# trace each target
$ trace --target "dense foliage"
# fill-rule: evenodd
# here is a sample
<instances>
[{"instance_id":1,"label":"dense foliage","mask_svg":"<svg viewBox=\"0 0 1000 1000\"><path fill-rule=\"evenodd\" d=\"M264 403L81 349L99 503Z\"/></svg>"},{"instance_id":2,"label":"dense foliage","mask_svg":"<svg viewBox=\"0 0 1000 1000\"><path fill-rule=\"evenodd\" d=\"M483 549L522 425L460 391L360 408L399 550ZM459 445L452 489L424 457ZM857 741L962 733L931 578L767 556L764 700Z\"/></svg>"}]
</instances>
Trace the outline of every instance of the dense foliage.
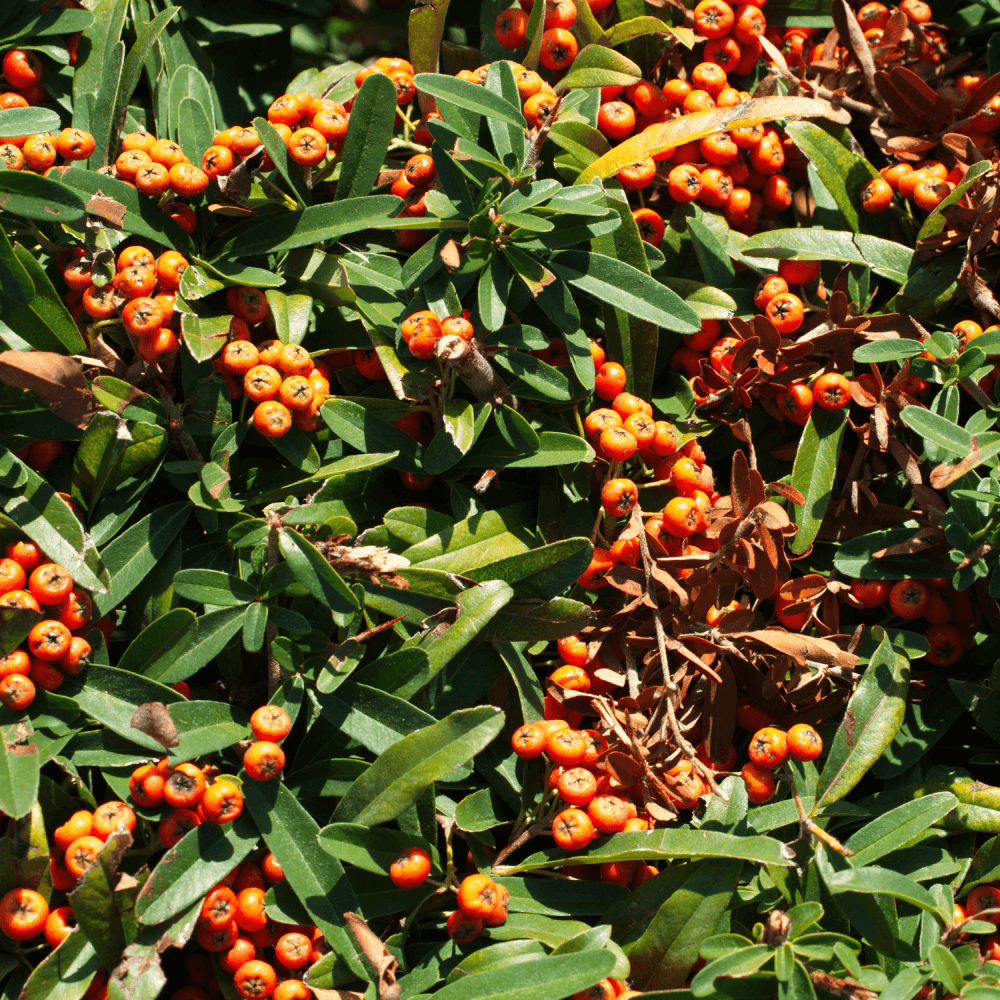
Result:
<instances>
[{"instance_id":1,"label":"dense foliage","mask_svg":"<svg viewBox=\"0 0 1000 1000\"><path fill-rule=\"evenodd\" d=\"M18 0L0 17L0 545L0 997L5 1000L411 999L655 997L1000 997L1000 800L995 665L999 654L1000 304L996 301L1000 16L993 2L880 2L615 0L335 1Z\"/></svg>"}]
</instances>

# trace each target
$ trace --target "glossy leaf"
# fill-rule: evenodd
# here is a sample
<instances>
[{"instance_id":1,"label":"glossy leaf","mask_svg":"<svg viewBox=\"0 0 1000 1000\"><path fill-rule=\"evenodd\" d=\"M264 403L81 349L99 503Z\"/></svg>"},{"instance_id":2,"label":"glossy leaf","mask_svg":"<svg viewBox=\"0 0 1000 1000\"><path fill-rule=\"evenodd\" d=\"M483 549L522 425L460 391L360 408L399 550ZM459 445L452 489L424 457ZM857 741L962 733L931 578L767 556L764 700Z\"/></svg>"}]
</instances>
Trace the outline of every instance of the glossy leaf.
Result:
<instances>
[{"instance_id":1,"label":"glossy leaf","mask_svg":"<svg viewBox=\"0 0 1000 1000\"><path fill-rule=\"evenodd\" d=\"M902 724L905 711L910 672L906 657L895 651L887 638L883 638L850 701L834 738L817 787L813 815L826 804L836 802L850 792L892 741Z\"/></svg>"},{"instance_id":2,"label":"glossy leaf","mask_svg":"<svg viewBox=\"0 0 1000 1000\"><path fill-rule=\"evenodd\" d=\"M262 782L248 781L243 788L247 808L259 827L266 844L284 871L286 879L310 917L319 928L334 951L348 962L355 974L363 975L363 967L357 957L354 944L345 927L343 913L358 911L358 901L339 861L321 848L318 841L319 828L315 821L285 786L278 781Z\"/></svg>"},{"instance_id":3,"label":"glossy leaf","mask_svg":"<svg viewBox=\"0 0 1000 1000\"><path fill-rule=\"evenodd\" d=\"M243 814L231 823L221 825L206 823L188 832L174 847L169 849L144 885L136 901L136 910L140 923L151 926L177 917L189 906L203 896L251 853L257 845L260 836L251 817L253 811L245 809Z\"/></svg>"},{"instance_id":4,"label":"glossy leaf","mask_svg":"<svg viewBox=\"0 0 1000 1000\"><path fill-rule=\"evenodd\" d=\"M394 819L416 802L424 789L473 757L497 736L503 726L504 714L488 705L454 712L441 721L412 733L395 743L379 756L375 763L355 781L334 812L334 820L372 826Z\"/></svg>"},{"instance_id":5,"label":"glossy leaf","mask_svg":"<svg viewBox=\"0 0 1000 1000\"><path fill-rule=\"evenodd\" d=\"M5 708L0 708L0 807L8 815L16 819L29 815L37 799L40 770L42 761L37 744L32 741L34 734L30 721L19 713L15 715Z\"/></svg>"},{"instance_id":6,"label":"glossy leaf","mask_svg":"<svg viewBox=\"0 0 1000 1000\"><path fill-rule=\"evenodd\" d=\"M830 411L814 407L803 432L792 470L791 483L805 498L804 504L790 504L790 511L799 530L788 545L796 555L807 551L818 534L831 499L840 451L840 443L846 423L846 414L843 409Z\"/></svg>"},{"instance_id":7,"label":"glossy leaf","mask_svg":"<svg viewBox=\"0 0 1000 1000\"><path fill-rule=\"evenodd\" d=\"M341 171L335 200L353 197L362 197L369 194L376 181L392 132L396 112L395 103L395 88L388 76L376 73L364 80L352 105L349 124L341 153Z\"/></svg>"}]
</instances>

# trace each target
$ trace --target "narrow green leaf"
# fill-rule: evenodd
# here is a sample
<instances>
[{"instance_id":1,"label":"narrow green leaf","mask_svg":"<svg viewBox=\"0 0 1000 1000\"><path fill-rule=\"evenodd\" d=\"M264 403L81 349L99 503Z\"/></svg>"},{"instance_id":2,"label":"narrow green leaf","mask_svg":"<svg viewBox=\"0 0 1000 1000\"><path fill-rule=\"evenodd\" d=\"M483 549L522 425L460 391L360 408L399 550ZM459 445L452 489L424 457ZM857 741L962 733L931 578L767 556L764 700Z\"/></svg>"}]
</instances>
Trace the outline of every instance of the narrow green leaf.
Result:
<instances>
[{"instance_id":1,"label":"narrow green leaf","mask_svg":"<svg viewBox=\"0 0 1000 1000\"><path fill-rule=\"evenodd\" d=\"M853 789L893 740L904 719L910 672L908 658L894 650L888 638L883 637L848 705L843 719L836 733L818 783L815 802L810 815L815 815L824 805L838 801Z\"/></svg>"},{"instance_id":2,"label":"narrow green leaf","mask_svg":"<svg viewBox=\"0 0 1000 1000\"><path fill-rule=\"evenodd\" d=\"M218 607L233 607L247 604L255 600L257 595L255 588L244 580L226 573L205 569L193 569L178 571L173 580L174 589L178 596L197 602Z\"/></svg>"},{"instance_id":3,"label":"narrow green leaf","mask_svg":"<svg viewBox=\"0 0 1000 1000\"><path fill-rule=\"evenodd\" d=\"M520 107L509 102L499 95L487 90L483 87L455 77L433 73L418 73L414 79L417 87L420 92L442 99L481 116L491 117L522 128L527 126Z\"/></svg>"},{"instance_id":4,"label":"narrow green leaf","mask_svg":"<svg viewBox=\"0 0 1000 1000\"><path fill-rule=\"evenodd\" d=\"M908 877L886 868L872 865L861 868L849 868L832 874L824 880L833 895L847 892L854 893L891 896L933 914L937 913L938 907L931 893Z\"/></svg>"},{"instance_id":5,"label":"narrow green leaf","mask_svg":"<svg viewBox=\"0 0 1000 1000\"><path fill-rule=\"evenodd\" d=\"M743 861L727 859L715 862L703 862L688 867L688 877L662 904L643 934L626 948L631 965L631 977L634 988L647 991L678 988L687 978L691 968L697 960L702 942L714 931L727 908L738 883Z\"/></svg>"},{"instance_id":6,"label":"narrow green leaf","mask_svg":"<svg viewBox=\"0 0 1000 1000\"><path fill-rule=\"evenodd\" d=\"M349 614L359 607L357 598L339 575L310 542L295 530L285 527L279 534L280 551L297 578L323 606L340 613Z\"/></svg>"},{"instance_id":7,"label":"narrow green leaf","mask_svg":"<svg viewBox=\"0 0 1000 1000\"><path fill-rule=\"evenodd\" d=\"M21 171L3 170L0 174L0 210L43 222L71 224L82 220L85 210L83 199L74 191L56 180ZM0 126L3 118L10 111L0 111ZM12 110L37 110L33 108Z\"/></svg>"},{"instance_id":8,"label":"narrow green leaf","mask_svg":"<svg viewBox=\"0 0 1000 1000\"><path fill-rule=\"evenodd\" d=\"M551 269L561 278L600 301L608 303L628 314L680 333L696 332L700 327L700 320L691 307L672 291L639 270L621 261L600 254L566 250L555 253L550 262Z\"/></svg>"},{"instance_id":9,"label":"narrow green leaf","mask_svg":"<svg viewBox=\"0 0 1000 1000\"><path fill-rule=\"evenodd\" d=\"M828 411L815 407L804 429L792 470L791 485L800 491L805 498L804 504L790 506L798 531L789 544L790 551L800 555L808 551L819 531L832 495L841 441L847 418L844 410Z\"/></svg>"},{"instance_id":10,"label":"narrow green leaf","mask_svg":"<svg viewBox=\"0 0 1000 1000\"><path fill-rule=\"evenodd\" d=\"M48 954L33 970L21 994L24 1000L81 1000L101 966L101 961L96 951L81 929L76 929L55 949ZM10 1000L18 994L10 994Z\"/></svg>"},{"instance_id":11,"label":"narrow green leaf","mask_svg":"<svg viewBox=\"0 0 1000 1000\"><path fill-rule=\"evenodd\" d=\"M611 861L649 860L671 858L727 858L783 867L789 866L793 862L786 858L780 842L769 837L741 836L705 830L665 829L643 834L628 833L616 834L568 857L557 848L549 848L532 855L514 867L513 871L530 871L548 867L560 861L565 864L601 864Z\"/></svg>"},{"instance_id":12,"label":"narrow green leaf","mask_svg":"<svg viewBox=\"0 0 1000 1000\"><path fill-rule=\"evenodd\" d=\"M53 111L40 107L31 106L7 108L0 111L0 139L4 139L48 132L58 132L60 125L59 116Z\"/></svg>"},{"instance_id":13,"label":"narrow green leaf","mask_svg":"<svg viewBox=\"0 0 1000 1000\"><path fill-rule=\"evenodd\" d=\"M0 705L0 809L10 817L17 819L29 815L37 799L40 777L41 757L37 743L33 742L34 732L30 720L21 713L13 713Z\"/></svg>"},{"instance_id":14,"label":"narrow green leaf","mask_svg":"<svg viewBox=\"0 0 1000 1000\"><path fill-rule=\"evenodd\" d=\"M257 117L251 122L267 154L274 163L279 173L285 180L300 206L304 207L312 203L312 196L304 180L301 168L290 159L288 147L272 124L265 118Z\"/></svg>"},{"instance_id":15,"label":"narrow green leaf","mask_svg":"<svg viewBox=\"0 0 1000 1000\"><path fill-rule=\"evenodd\" d=\"M147 675L164 684L172 684L190 677L218 655L243 626L248 607L258 606L254 604L249 606L241 606L218 609L201 616L196 621L194 634L181 650L176 651L172 656L165 654L159 657L155 665L156 669L146 671Z\"/></svg>"},{"instance_id":16,"label":"narrow green leaf","mask_svg":"<svg viewBox=\"0 0 1000 1000\"><path fill-rule=\"evenodd\" d=\"M178 502L161 507L128 529L111 542L101 554L111 578L111 585L107 593L97 595L94 601L95 616L102 616L120 604L153 569L166 552L188 519L192 508L188 502Z\"/></svg>"},{"instance_id":17,"label":"narrow green leaf","mask_svg":"<svg viewBox=\"0 0 1000 1000\"><path fill-rule=\"evenodd\" d=\"M445 986L433 995L441 1000L554 1000L583 991L611 975L616 965L616 958L610 951L595 950L587 952L550 956L516 964L506 975L499 975L491 969L472 974Z\"/></svg>"},{"instance_id":18,"label":"narrow green leaf","mask_svg":"<svg viewBox=\"0 0 1000 1000\"><path fill-rule=\"evenodd\" d=\"M97 856L97 862L88 869L69 895L69 900L81 931L93 945L105 968L116 968L126 944L125 932L112 883L124 852L132 843L132 835L113 833Z\"/></svg>"},{"instance_id":19,"label":"narrow green leaf","mask_svg":"<svg viewBox=\"0 0 1000 1000\"><path fill-rule=\"evenodd\" d=\"M326 851L343 862L351 864L364 870L388 877L391 864L406 848L419 847L426 851L432 860L432 873L441 873L440 860L436 847L422 838L406 832L382 827L370 828L366 826L346 823L335 823L320 829L318 836L319 844Z\"/></svg>"},{"instance_id":20,"label":"narrow green leaf","mask_svg":"<svg viewBox=\"0 0 1000 1000\"><path fill-rule=\"evenodd\" d=\"M107 594L110 569L98 554L74 513L48 482L23 463L10 451L0 446L0 507L5 517L31 539L52 559L67 569L77 583L95 593L95 603Z\"/></svg>"},{"instance_id":21,"label":"narrow green leaf","mask_svg":"<svg viewBox=\"0 0 1000 1000\"><path fill-rule=\"evenodd\" d=\"M235 227L223 236L211 249L212 259L223 256L246 257L279 252L340 239L346 235L373 227L397 228L396 216L403 206L402 200L393 195L368 195L320 205L313 205L303 209L278 215L270 214L266 219L254 220Z\"/></svg>"},{"instance_id":22,"label":"narrow green leaf","mask_svg":"<svg viewBox=\"0 0 1000 1000\"><path fill-rule=\"evenodd\" d=\"M181 701L171 707L171 716L177 728L180 743L170 750L170 762L174 764L221 752L247 737L249 730L249 715L239 707L216 701Z\"/></svg>"},{"instance_id":23,"label":"narrow green leaf","mask_svg":"<svg viewBox=\"0 0 1000 1000\"><path fill-rule=\"evenodd\" d=\"M396 818L413 805L428 786L470 760L496 737L503 727L504 714L489 705L455 712L435 724L416 731L398 741L381 754L373 765L355 781L334 812L335 821L374 826Z\"/></svg>"},{"instance_id":24,"label":"narrow green leaf","mask_svg":"<svg viewBox=\"0 0 1000 1000\"><path fill-rule=\"evenodd\" d=\"M255 849L260 838L252 818L253 810L245 810L233 823L221 825L206 823L188 832L174 847L169 849L143 886L136 901L136 910L140 923L150 926L175 918L217 884ZM245 795L249 784L258 784L249 782L243 786Z\"/></svg>"},{"instance_id":25,"label":"narrow green leaf","mask_svg":"<svg viewBox=\"0 0 1000 1000\"><path fill-rule=\"evenodd\" d=\"M343 913L358 911L359 903L339 861L324 850L318 843L319 826L283 783L275 780L267 782L248 781L243 788L248 810L256 821L267 846L283 869L288 883L311 918L320 929L333 950L348 962L355 974L363 975L363 968L357 956L355 946L345 927Z\"/></svg>"},{"instance_id":26,"label":"narrow green leaf","mask_svg":"<svg viewBox=\"0 0 1000 1000\"><path fill-rule=\"evenodd\" d=\"M947 792L932 794L904 804L883 814L864 826L850 837L845 844L855 854L849 860L853 867L863 867L894 851L909 847L921 839L925 831L954 809L958 801L953 795Z\"/></svg>"},{"instance_id":27,"label":"narrow green leaf","mask_svg":"<svg viewBox=\"0 0 1000 1000\"><path fill-rule=\"evenodd\" d=\"M924 438L928 439L947 451L950 455L965 457L971 453L971 435L965 430L943 416L918 406L905 408L900 415L903 422Z\"/></svg>"},{"instance_id":28,"label":"narrow green leaf","mask_svg":"<svg viewBox=\"0 0 1000 1000\"><path fill-rule=\"evenodd\" d=\"M918 341L904 338L876 340L863 345L855 349L853 357L856 363L882 363L892 361L900 361L909 357L913 357L925 350Z\"/></svg>"},{"instance_id":29,"label":"narrow green leaf","mask_svg":"<svg viewBox=\"0 0 1000 1000\"><path fill-rule=\"evenodd\" d=\"M567 73L558 83L556 87L557 92L578 88L621 86L630 86L642 78L642 72L640 67L613 48L602 44L589 44L580 50Z\"/></svg>"},{"instance_id":30,"label":"narrow green leaf","mask_svg":"<svg viewBox=\"0 0 1000 1000\"><path fill-rule=\"evenodd\" d=\"M340 200L351 197L363 197L369 194L376 181L386 155L396 114L396 89L388 76L376 72L364 80L352 104L348 129L341 154L341 170L335 199Z\"/></svg>"},{"instance_id":31,"label":"narrow green leaf","mask_svg":"<svg viewBox=\"0 0 1000 1000\"><path fill-rule=\"evenodd\" d=\"M160 674L190 645L196 633L196 620L194 612L185 608L176 608L152 622L130 643L118 662L119 669L144 674L153 679L158 679Z\"/></svg>"}]
</instances>

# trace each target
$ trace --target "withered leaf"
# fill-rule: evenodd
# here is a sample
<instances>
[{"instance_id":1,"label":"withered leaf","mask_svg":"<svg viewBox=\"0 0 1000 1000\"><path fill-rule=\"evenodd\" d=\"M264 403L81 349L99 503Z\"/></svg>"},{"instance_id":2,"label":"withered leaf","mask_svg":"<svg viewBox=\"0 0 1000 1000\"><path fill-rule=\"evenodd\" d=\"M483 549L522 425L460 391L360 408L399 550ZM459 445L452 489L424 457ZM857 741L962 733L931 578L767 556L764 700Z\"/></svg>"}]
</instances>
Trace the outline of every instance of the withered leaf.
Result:
<instances>
[{"instance_id":1,"label":"withered leaf","mask_svg":"<svg viewBox=\"0 0 1000 1000\"><path fill-rule=\"evenodd\" d=\"M30 389L37 393L51 410L68 423L84 430L99 407L90 390L79 359L51 352L31 351L1 351L0 356L0 381L13 387Z\"/></svg>"},{"instance_id":2,"label":"withered leaf","mask_svg":"<svg viewBox=\"0 0 1000 1000\"><path fill-rule=\"evenodd\" d=\"M401 990L396 978L398 963L396 959L388 950L382 941L361 916L352 912L346 912L343 916L350 932L362 954L375 971L377 977L376 982L379 1000L398 1000Z\"/></svg>"},{"instance_id":3,"label":"withered leaf","mask_svg":"<svg viewBox=\"0 0 1000 1000\"><path fill-rule=\"evenodd\" d=\"M168 750L179 745L179 738L175 723L170 715L168 707L164 704L159 702L147 702L138 706L131 719L131 727L139 730L158 742Z\"/></svg>"},{"instance_id":4,"label":"withered leaf","mask_svg":"<svg viewBox=\"0 0 1000 1000\"><path fill-rule=\"evenodd\" d=\"M86 206L87 213L97 217L112 226L119 228L123 225L126 212L125 206L112 198L98 193L91 196Z\"/></svg>"}]
</instances>

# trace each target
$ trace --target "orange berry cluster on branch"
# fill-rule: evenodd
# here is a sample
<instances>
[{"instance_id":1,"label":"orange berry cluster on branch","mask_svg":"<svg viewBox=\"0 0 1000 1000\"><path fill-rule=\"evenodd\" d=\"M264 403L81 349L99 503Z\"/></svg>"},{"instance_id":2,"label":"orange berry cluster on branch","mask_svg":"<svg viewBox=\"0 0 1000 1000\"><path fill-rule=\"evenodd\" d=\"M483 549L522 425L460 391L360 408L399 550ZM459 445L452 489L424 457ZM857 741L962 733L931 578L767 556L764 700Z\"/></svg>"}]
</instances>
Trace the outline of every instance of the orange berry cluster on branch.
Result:
<instances>
[{"instance_id":1,"label":"orange berry cluster on branch","mask_svg":"<svg viewBox=\"0 0 1000 1000\"><path fill-rule=\"evenodd\" d=\"M53 615L36 623L27 636L27 649L17 648L0 658L0 703L12 711L24 711L34 702L37 687L52 692L60 687L65 677L79 674L88 664L92 650L83 633L92 618L92 604L87 592L76 586L70 573L58 564L47 561L36 544L29 541L16 541L7 545L5 558L0 559L0 607L21 608Z\"/></svg>"}]
</instances>

